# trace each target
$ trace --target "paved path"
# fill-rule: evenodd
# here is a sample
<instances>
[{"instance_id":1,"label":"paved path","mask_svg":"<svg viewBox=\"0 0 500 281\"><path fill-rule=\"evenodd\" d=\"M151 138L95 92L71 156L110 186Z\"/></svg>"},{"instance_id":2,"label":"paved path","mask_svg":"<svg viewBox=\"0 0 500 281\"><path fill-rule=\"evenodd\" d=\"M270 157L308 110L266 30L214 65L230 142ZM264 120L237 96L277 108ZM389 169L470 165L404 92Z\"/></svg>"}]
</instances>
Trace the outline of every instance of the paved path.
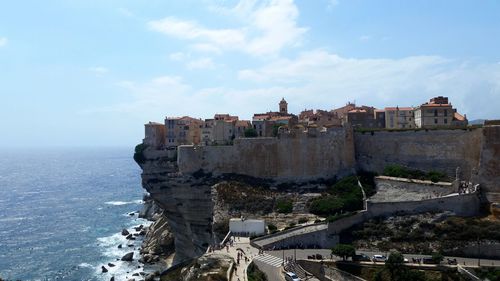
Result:
<instances>
[{"instance_id":1,"label":"paved path","mask_svg":"<svg viewBox=\"0 0 500 281\"><path fill-rule=\"evenodd\" d=\"M254 259L259 267L259 269L268 275L269 281L284 281L281 275L281 269L282 259L268 254L259 255L258 250L250 245L250 241L248 237L233 237L233 245L219 250L214 251L214 253L226 254L232 257L236 263L239 252L243 254L243 255L239 263L236 267L232 277L232 281L247 281L247 267ZM245 256L247 257L247 261L245 261Z\"/></svg>"},{"instance_id":2,"label":"paved path","mask_svg":"<svg viewBox=\"0 0 500 281\"><path fill-rule=\"evenodd\" d=\"M260 261L266 264L268 264L274 267L280 268L281 267L283 263L283 259L272 255L266 254L262 254L264 255L259 255L253 260L258 261Z\"/></svg>"}]
</instances>

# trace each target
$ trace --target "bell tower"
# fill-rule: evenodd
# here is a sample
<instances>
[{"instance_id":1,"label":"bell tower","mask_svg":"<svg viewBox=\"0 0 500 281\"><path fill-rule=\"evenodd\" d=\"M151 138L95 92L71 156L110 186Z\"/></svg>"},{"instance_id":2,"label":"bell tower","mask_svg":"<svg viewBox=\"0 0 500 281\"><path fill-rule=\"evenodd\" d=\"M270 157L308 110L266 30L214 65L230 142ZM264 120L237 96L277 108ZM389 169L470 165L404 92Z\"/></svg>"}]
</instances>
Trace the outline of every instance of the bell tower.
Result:
<instances>
[{"instance_id":1,"label":"bell tower","mask_svg":"<svg viewBox=\"0 0 500 281\"><path fill-rule=\"evenodd\" d=\"M285 99L283 97L279 104L279 112L282 114L288 114L288 105Z\"/></svg>"}]
</instances>

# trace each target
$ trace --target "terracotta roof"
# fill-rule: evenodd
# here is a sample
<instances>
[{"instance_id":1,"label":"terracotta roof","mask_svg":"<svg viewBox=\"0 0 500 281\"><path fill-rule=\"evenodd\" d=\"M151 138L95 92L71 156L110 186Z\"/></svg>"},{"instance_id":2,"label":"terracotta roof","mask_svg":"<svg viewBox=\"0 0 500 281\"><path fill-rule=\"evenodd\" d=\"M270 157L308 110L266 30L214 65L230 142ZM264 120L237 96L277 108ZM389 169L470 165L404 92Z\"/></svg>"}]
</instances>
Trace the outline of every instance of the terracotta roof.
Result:
<instances>
[{"instance_id":1,"label":"terracotta roof","mask_svg":"<svg viewBox=\"0 0 500 281\"><path fill-rule=\"evenodd\" d=\"M240 120L236 121L235 127L236 126L241 127L248 126L250 125L250 121L246 120Z\"/></svg>"},{"instance_id":2,"label":"terracotta roof","mask_svg":"<svg viewBox=\"0 0 500 281\"><path fill-rule=\"evenodd\" d=\"M402 111L409 111L415 109L411 107L386 107L385 110L386 111L388 110L393 111L397 110Z\"/></svg>"},{"instance_id":3,"label":"terracotta roof","mask_svg":"<svg viewBox=\"0 0 500 281\"><path fill-rule=\"evenodd\" d=\"M367 111L363 109L354 109L352 110L351 110L347 113L366 113Z\"/></svg>"},{"instance_id":4,"label":"terracotta roof","mask_svg":"<svg viewBox=\"0 0 500 281\"><path fill-rule=\"evenodd\" d=\"M274 116L276 117L272 117L270 120L274 121L279 120L288 120L292 118L292 116Z\"/></svg>"},{"instance_id":5,"label":"terracotta roof","mask_svg":"<svg viewBox=\"0 0 500 281\"><path fill-rule=\"evenodd\" d=\"M424 103L426 104L422 104L421 107L450 107L453 105L449 104L444 104L428 103Z\"/></svg>"},{"instance_id":6,"label":"terracotta roof","mask_svg":"<svg viewBox=\"0 0 500 281\"><path fill-rule=\"evenodd\" d=\"M456 120L461 121L465 121L465 117L460 114L456 112L455 111L453 118Z\"/></svg>"}]
</instances>

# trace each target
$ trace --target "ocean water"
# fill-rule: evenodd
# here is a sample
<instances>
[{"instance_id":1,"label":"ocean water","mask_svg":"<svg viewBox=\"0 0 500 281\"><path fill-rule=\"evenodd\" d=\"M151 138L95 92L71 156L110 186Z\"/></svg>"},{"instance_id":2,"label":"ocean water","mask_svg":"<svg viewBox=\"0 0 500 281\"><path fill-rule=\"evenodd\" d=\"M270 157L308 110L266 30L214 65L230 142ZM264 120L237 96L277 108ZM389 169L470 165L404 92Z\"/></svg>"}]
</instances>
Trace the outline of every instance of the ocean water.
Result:
<instances>
[{"instance_id":1,"label":"ocean water","mask_svg":"<svg viewBox=\"0 0 500 281\"><path fill-rule=\"evenodd\" d=\"M132 273L142 271L137 260L140 241L128 242L120 233L123 228L129 229L148 222L128 214L140 210L143 191L140 182L140 169L132 159L133 149L86 149L63 149L0 151L0 278L16 280L109 280L114 275L117 281L130 277ZM135 249L134 262L130 263L115 260ZM106 273L101 273L101 265L105 265L110 271ZM106 266L110 262L115 263L115 267ZM122 249L116 248L120 244L124 245Z\"/></svg>"}]
</instances>

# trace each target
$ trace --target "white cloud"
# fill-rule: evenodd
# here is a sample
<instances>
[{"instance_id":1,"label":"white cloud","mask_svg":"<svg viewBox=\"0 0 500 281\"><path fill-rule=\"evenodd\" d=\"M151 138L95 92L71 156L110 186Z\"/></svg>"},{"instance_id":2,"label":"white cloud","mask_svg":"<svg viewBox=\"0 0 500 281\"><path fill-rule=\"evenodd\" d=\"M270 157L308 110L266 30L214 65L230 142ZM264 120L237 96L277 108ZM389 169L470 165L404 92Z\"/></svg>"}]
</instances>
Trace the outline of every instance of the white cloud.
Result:
<instances>
[{"instance_id":1,"label":"white cloud","mask_svg":"<svg viewBox=\"0 0 500 281\"><path fill-rule=\"evenodd\" d=\"M332 9L336 6L339 5L339 0L328 0L327 7L327 8L331 10Z\"/></svg>"},{"instance_id":2,"label":"white cloud","mask_svg":"<svg viewBox=\"0 0 500 281\"><path fill-rule=\"evenodd\" d=\"M219 55L222 54L222 50L219 48L217 46L205 43L201 43L197 44L194 44L190 45L190 49L191 47L192 49L200 52L211 53Z\"/></svg>"},{"instance_id":3,"label":"white cloud","mask_svg":"<svg viewBox=\"0 0 500 281\"><path fill-rule=\"evenodd\" d=\"M193 60L188 62L186 65L187 68L192 70L199 69L214 69L215 67L215 65L211 58L200 58L202 59Z\"/></svg>"},{"instance_id":4,"label":"white cloud","mask_svg":"<svg viewBox=\"0 0 500 281\"><path fill-rule=\"evenodd\" d=\"M135 14L128 9L123 7L119 8L118 7L118 12L124 16L127 17L135 17Z\"/></svg>"},{"instance_id":5,"label":"white cloud","mask_svg":"<svg viewBox=\"0 0 500 281\"><path fill-rule=\"evenodd\" d=\"M315 104L327 109L344 104L347 100L355 100L359 103L381 107L395 105L401 105L414 106L420 104L437 95L449 96L452 103L457 106L458 110L471 116L498 117L495 108L500 107L500 66L495 63L486 64L482 63L465 63L436 56L416 56L397 59L365 59L345 58L328 52L324 50L316 50L302 53L293 59L277 59L260 68L254 69L244 69L238 72L239 79L256 83L260 87L279 85L283 87L287 85L296 89L295 101L288 101L292 106L294 102L305 105ZM477 100L478 94L485 98Z\"/></svg>"},{"instance_id":6,"label":"white cloud","mask_svg":"<svg viewBox=\"0 0 500 281\"><path fill-rule=\"evenodd\" d=\"M238 28L222 28L216 29L206 27L194 21L184 20L173 17L167 17L160 20L150 21L148 24L151 29L169 36L191 41L196 41L195 46L202 47L198 49L225 50L236 50L257 56L278 54L284 47L299 45L303 35L308 29L297 26L297 20L299 15L299 11L292 0L272 0L264 1L242 0L234 7L230 9L219 8L217 11L222 14L236 16L244 25Z\"/></svg>"},{"instance_id":7,"label":"white cloud","mask_svg":"<svg viewBox=\"0 0 500 281\"><path fill-rule=\"evenodd\" d=\"M209 42L219 46L242 45L244 42L244 35L241 30L233 29L209 29L204 27L193 21L185 21L172 17L168 17L161 20L149 22L149 27L154 30L168 35L182 39L196 40L200 40Z\"/></svg>"},{"instance_id":8,"label":"white cloud","mask_svg":"<svg viewBox=\"0 0 500 281\"><path fill-rule=\"evenodd\" d=\"M190 56L181 52L177 52L169 54L169 59L173 61L182 61L189 57Z\"/></svg>"},{"instance_id":9,"label":"white cloud","mask_svg":"<svg viewBox=\"0 0 500 281\"><path fill-rule=\"evenodd\" d=\"M94 66L96 67L92 67L88 68L88 70L95 73L99 75L101 75L105 74L109 72L109 69L105 67L99 66Z\"/></svg>"},{"instance_id":10,"label":"white cloud","mask_svg":"<svg viewBox=\"0 0 500 281\"><path fill-rule=\"evenodd\" d=\"M0 47L6 46L8 42L8 39L5 37L0 37Z\"/></svg>"},{"instance_id":11,"label":"white cloud","mask_svg":"<svg viewBox=\"0 0 500 281\"><path fill-rule=\"evenodd\" d=\"M363 35L359 37L359 40L363 42L364 42L368 41L372 39L372 36L370 35Z\"/></svg>"}]
</instances>

